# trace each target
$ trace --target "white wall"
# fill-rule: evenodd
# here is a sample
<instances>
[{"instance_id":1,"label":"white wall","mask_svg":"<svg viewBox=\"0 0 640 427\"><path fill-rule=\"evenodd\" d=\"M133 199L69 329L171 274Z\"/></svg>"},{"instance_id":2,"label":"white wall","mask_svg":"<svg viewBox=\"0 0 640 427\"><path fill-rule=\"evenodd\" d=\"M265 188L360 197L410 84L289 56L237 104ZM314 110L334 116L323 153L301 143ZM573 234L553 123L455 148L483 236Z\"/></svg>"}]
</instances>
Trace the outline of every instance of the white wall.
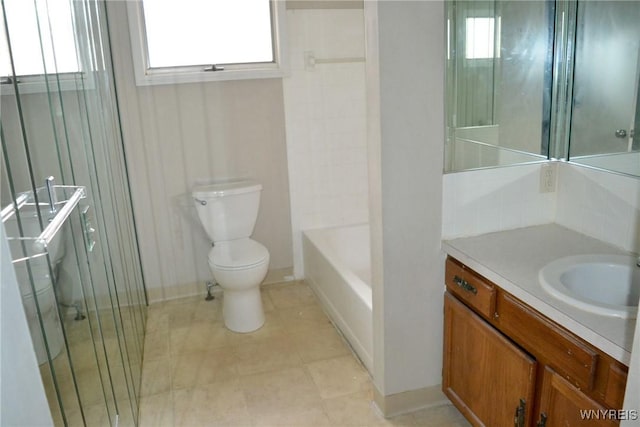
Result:
<instances>
[{"instance_id":1,"label":"white wall","mask_svg":"<svg viewBox=\"0 0 640 427\"><path fill-rule=\"evenodd\" d=\"M251 177L261 181L263 188L260 211L253 237L269 249L271 256L270 269L289 269L292 265L292 247L285 134L284 107L281 79L268 79L165 85L136 87L134 78L125 2L108 2L116 81L121 111L122 124L144 272L150 301L160 300L204 292L204 282L211 278L207 260L210 243L196 216L190 193L194 184L230 178Z\"/></svg>"},{"instance_id":2,"label":"white wall","mask_svg":"<svg viewBox=\"0 0 640 427\"><path fill-rule=\"evenodd\" d=\"M627 384L623 408L629 410L635 410L638 417L640 417L640 321L636 320L636 324L632 354L627 380ZM620 422L622 427L630 427L638 425L638 419L634 420L628 420Z\"/></svg>"},{"instance_id":3,"label":"white wall","mask_svg":"<svg viewBox=\"0 0 640 427\"><path fill-rule=\"evenodd\" d=\"M540 170L543 164L530 164L445 174L443 180L443 218L442 227L443 239L448 239L553 222L555 217L557 197L555 192L540 193Z\"/></svg>"},{"instance_id":4,"label":"white wall","mask_svg":"<svg viewBox=\"0 0 640 427\"><path fill-rule=\"evenodd\" d=\"M640 179L632 177L595 169L568 164L562 164L558 176L557 207L555 222L582 233L610 243L629 251L640 252Z\"/></svg>"},{"instance_id":5,"label":"white wall","mask_svg":"<svg viewBox=\"0 0 640 427\"><path fill-rule=\"evenodd\" d=\"M519 165L508 167L470 171L444 175L443 230L443 239L450 239L553 222L632 252L640 252L640 179L564 162L555 162L557 187L555 192L540 193L540 173L545 164Z\"/></svg>"},{"instance_id":6,"label":"white wall","mask_svg":"<svg viewBox=\"0 0 640 427\"><path fill-rule=\"evenodd\" d=\"M283 80L293 238L294 275L299 278L303 277L301 230L368 222L368 177L367 170L364 23L362 3L354 5L355 9L288 9L287 14L291 74ZM333 61L347 59L347 62L305 64L305 52L320 60Z\"/></svg>"},{"instance_id":7,"label":"white wall","mask_svg":"<svg viewBox=\"0 0 640 427\"><path fill-rule=\"evenodd\" d=\"M373 265L384 264L373 269L374 321L374 382L379 392L385 396L441 384L442 350L442 291L444 260L440 251L443 148L444 134L444 2L389 1L365 5L367 25L377 25L378 36L368 40L368 59L374 56L368 71L369 82L368 101L372 106L367 115L375 121L377 115L374 108L379 108L379 128L370 127L370 171L373 183L380 183L380 189L372 189L371 215Z\"/></svg>"},{"instance_id":8,"label":"white wall","mask_svg":"<svg viewBox=\"0 0 640 427\"><path fill-rule=\"evenodd\" d=\"M0 425L7 426L53 426L52 419L41 378L15 274L11 262L11 256L4 231L4 226L0 224L0 281L1 287L0 304L0 399Z\"/></svg>"}]
</instances>

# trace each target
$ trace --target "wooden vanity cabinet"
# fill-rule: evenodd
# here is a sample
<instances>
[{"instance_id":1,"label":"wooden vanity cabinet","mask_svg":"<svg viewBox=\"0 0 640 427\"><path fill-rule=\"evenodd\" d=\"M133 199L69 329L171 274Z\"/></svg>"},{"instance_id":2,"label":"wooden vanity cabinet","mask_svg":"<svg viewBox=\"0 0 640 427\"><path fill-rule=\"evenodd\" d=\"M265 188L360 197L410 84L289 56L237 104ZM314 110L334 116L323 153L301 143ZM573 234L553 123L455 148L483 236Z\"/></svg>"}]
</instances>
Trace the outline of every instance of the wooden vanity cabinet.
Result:
<instances>
[{"instance_id":1,"label":"wooden vanity cabinet","mask_svg":"<svg viewBox=\"0 0 640 427\"><path fill-rule=\"evenodd\" d=\"M601 414L609 409L589 397L579 389L550 368L547 367L544 371L540 396L540 403L537 411L541 414L545 414L546 422L546 427L561 426L578 426L587 424L596 427L607 427L618 426L617 422L605 418L596 420L594 414L588 422L585 418L587 412Z\"/></svg>"},{"instance_id":2,"label":"wooden vanity cabinet","mask_svg":"<svg viewBox=\"0 0 640 427\"><path fill-rule=\"evenodd\" d=\"M462 413L476 425L497 426L513 426L515 411L522 407L522 419L529 420L532 409L525 404L533 401L537 362L515 345L451 295L445 294L445 330L444 345L445 349L443 387L445 392Z\"/></svg>"},{"instance_id":3,"label":"wooden vanity cabinet","mask_svg":"<svg viewBox=\"0 0 640 427\"><path fill-rule=\"evenodd\" d=\"M605 419L587 421L582 419L580 410L603 411L622 408L628 368L558 325L450 256L447 260L445 278L447 290L444 299L444 336L443 391L472 424L479 426L533 426L544 427L581 425L606 426L618 425L617 421Z\"/></svg>"}]
</instances>

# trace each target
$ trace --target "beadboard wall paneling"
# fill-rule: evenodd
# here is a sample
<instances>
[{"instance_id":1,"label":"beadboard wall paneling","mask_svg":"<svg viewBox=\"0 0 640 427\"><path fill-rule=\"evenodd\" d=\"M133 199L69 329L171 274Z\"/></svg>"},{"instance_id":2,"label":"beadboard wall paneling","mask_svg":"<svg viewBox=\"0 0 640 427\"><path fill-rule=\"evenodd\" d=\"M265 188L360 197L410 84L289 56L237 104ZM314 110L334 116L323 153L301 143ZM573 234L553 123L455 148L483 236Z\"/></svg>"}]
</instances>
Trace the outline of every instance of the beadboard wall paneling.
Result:
<instances>
[{"instance_id":1,"label":"beadboard wall paneling","mask_svg":"<svg viewBox=\"0 0 640 427\"><path fill-rule=\"evenodd\" d=\"M292 250L282 79L268 79L162 85L138 87L135 84L127 19L126 2L108 2L117 89L119 98L123 131L145 277L151 302L204 292L204 283L211 278L207 260L210 243L197 218L190 193L195 184L250 176L263 184L260 212L253 237L269 249L271 256L270 269L285 269L292 266Z\"/></svg>"}]
</instances>

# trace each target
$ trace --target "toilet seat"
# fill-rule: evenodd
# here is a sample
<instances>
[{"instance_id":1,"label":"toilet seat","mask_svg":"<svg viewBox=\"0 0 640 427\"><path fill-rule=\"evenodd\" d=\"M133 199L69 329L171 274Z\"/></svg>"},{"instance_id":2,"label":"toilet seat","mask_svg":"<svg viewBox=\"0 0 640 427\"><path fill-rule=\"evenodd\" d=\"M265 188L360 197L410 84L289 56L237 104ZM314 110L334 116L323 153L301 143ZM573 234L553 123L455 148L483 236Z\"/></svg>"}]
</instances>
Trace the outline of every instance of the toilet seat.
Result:
<instances>
[{"instance_id":1,"label":"toilet seat","mask_svg":"<svg viewBox=\"0 0 640 427\"><path fill-rule=\"evenodd\" d=\"M265 263L269 258L269 252L263 245L249 238L229 241L217 242L209 254L209 263L215 268L221 270L244 270Z\"/></svg>"}]
</instances>

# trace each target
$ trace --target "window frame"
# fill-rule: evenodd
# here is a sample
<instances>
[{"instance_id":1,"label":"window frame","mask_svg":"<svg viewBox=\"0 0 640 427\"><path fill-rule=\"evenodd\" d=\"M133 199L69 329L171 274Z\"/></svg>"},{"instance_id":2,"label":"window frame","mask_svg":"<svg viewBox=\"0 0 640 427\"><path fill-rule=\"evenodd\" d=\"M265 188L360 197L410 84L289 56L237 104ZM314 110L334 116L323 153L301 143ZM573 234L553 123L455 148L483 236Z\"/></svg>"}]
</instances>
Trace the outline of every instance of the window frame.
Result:
<instances>
[{"instance_id":1,"label":"window frame","mask_svg":"<svg viewBox=\"0 0 640 427\"><path fill-rule=\"evenodd\" d=\"M60 92L73 91L91 90L95 89L95 81L92 73L86 71L85 66L79 53L81 48L78 43L78 39L74 36L74 48L78 70L76 71L57 72L57 70L47 70L45 65L44 73L32 74L12 74L4 76L0 75L0 96L13 96L17 93L22 94L56 93ZM85 28L73 17L71 21L74 33L81 31ZM70 13L73 15L76 12L71 5ZM5 19L4 14L0 11L0 19ZM38 31L43 31L39 27ZM79 81L81 81L81 86L79 86ZM18 89L16 92L16 85Z\"/></svg>"},{"instance_id":2,"label":"window frame","mask_svg":"<svg viewBox=\"0 0 640 427\"><path fill-rule=\"evenodd\" d=\"M500 58L501 52L501 16L466 16L465 19L464 31L465 43L465 60L470 61L481 61L486 60L491 61ZM477 19L489 20L489 25L493 31L491 35L491 44L487 44L489 56L469 56L468 46L469 38L469 20L479 20ZM477 34L471 34L471 36L474 40Z\"/></svg>"},{"instance_id":3,"label":"window frame","mask_svg":"<svg viewBox=\"0 0 640 427\"><path fill-rule=\"evenodd\" d=\"M266 63L216 64L150 68L149 63L146 34L144 21L143 0L126 1L135 81L137 86L142 86L187 83L266 78L280 78L286 76L289 70L288 57L286 49L286 5L284 0L270 0L272 26L272 36L274 61ZM213 65L221 65L225 69L213 71L204 69Z\"/></svg>"},{"instance_id":4,"label":"window frame","mask_svg":"<svg viewBox=\"0 0 640 427\"><path fill-rule=\"evenodd\" d=\"M16 95L15 85L17 85L19 94L56 93L61 92L91 90L95 89L95 82L91 73L87 73L83 71L75 72L55 73L32 75L3 76L0 85L0 95ZM78 81L82 81L80 87Z\"/></svg>"}]
</instances>

